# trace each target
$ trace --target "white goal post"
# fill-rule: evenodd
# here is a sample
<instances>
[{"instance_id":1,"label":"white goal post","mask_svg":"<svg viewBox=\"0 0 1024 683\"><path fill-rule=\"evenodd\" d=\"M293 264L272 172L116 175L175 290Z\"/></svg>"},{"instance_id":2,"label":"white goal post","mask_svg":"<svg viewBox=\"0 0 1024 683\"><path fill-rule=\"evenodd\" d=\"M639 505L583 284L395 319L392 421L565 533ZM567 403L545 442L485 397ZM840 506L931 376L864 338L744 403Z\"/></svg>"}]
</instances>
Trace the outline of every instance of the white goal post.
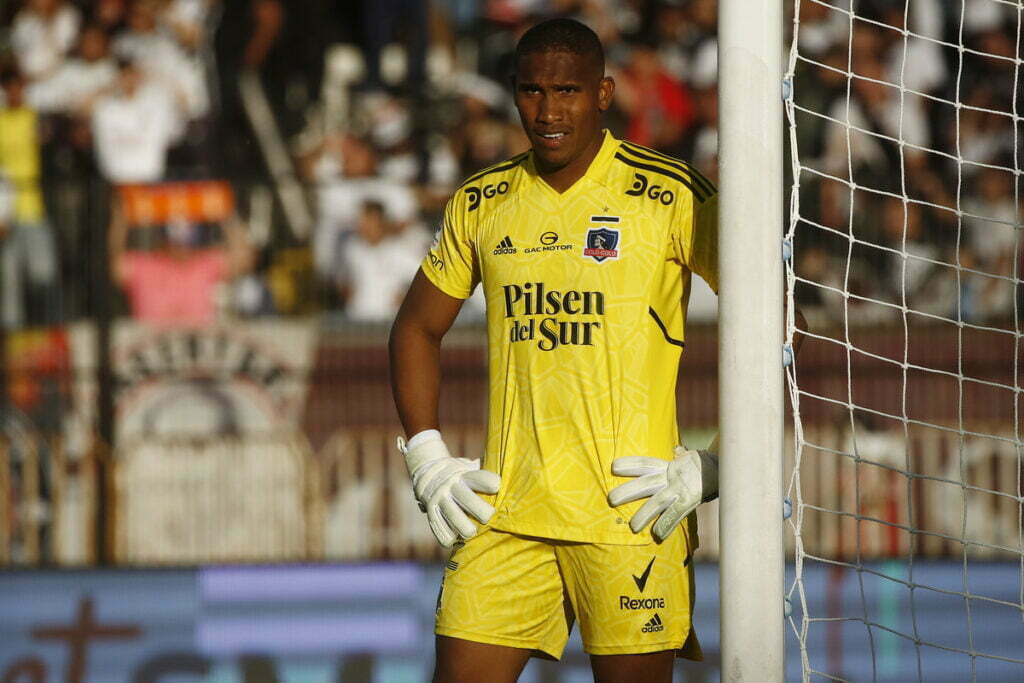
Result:
<instances>
[{"instance_id":1,"label":"white goal post","mask_svg":"<svg viewBox=\"0 0 1024 683\"><path fill-rule=\"evenodd\" d=\"M722 681L783 681L785 624L783 610L784 560L783 529L783 299L783 126L782 85L783 25L782 0L720 0L719 5L719 124L720 200L719 273L719 394L721 441L720 490L720 592Z\"/></svg>"}]
</instances>

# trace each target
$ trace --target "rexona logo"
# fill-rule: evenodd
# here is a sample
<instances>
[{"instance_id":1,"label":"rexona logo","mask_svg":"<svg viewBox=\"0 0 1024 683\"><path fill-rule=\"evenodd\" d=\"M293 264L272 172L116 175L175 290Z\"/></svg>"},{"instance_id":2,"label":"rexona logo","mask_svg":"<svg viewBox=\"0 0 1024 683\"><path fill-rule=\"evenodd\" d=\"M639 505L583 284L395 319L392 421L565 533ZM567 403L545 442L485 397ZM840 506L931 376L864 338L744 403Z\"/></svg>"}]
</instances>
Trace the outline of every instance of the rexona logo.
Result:
<instances>
[{"instance_id":1,"label":"rexona logo","mask_svg":"<svg viewBox=\"0 0 1024 683\"><path fill-rule=\"evenodd\" d=\"M655 613L653 617L643 626L642 631L644 633L649 633L664 631L664 626L659 614Z\"/></svg>"},{"instance_id":2,"label":"rexona logo","mask_svg":"<svg viewBox=\"0 0 1024 683\"><path fill-rule=\"evenodd\" d=\"M506 181L502 181L496 184L491 184L485 185L482 189L477 187L468 187L465 191L469 199L468 211L475 211L480 205L482 198L491 198L497 195L507 193L509 189L509 183Z\"/></svg>"},{"instance_id":3,"label":"rexona logo","mask_svg":"<svg viewBox=\"0 0 1024 683\"><path fill-rule=\"evenodd\" d=\"M631 598L622 594L619 598L619 609L632 611L646 609L653 609L657 608L662 609L666 609L666 602L664 597L638 598Z\"/></svg>"},{"instance_id":4,"label":"rexona logo","mask_svg":"<svg viewBox=\"0 0 1024 683\"><path fill-rule=\"evenodd\" d=\"M673 203L675 197L673 192L669 190L662 190L661 186L656 184L650 186L648 179L645 175L638 173L634 173L633 181L630 189L625 191L625 195L636 196L646 196L651 199L659 201L662 204L667 206Z\"/></svg>"},{"instance_id":5,"label":"rexona logo","mask_svg":"<svg viewBox=\"0 0 1024 683\"><path fill-rule=\"evenodd\" d=\"M493 255L499 255L514 254L518 252L513 245L509 236L505 236L498 244L493 251Z\"/></svg>"},{"instance_id":6,"label":"rexona logo","mask_svg":"<svg viewBox=\"0 0 1024 683\"><path fill-rule=\"evenodd\" d=\"M580 319L584 316L596 317L605 315L604 293L597 291L562 290L547 289L543 282L528 282L520 285L512 284L503 286L506 318L510 320L510 342L536 341L538 349L550 351L565 345L590 346L594 345L595 330L601 328L601 321Z\"/></svg>"}]
</instances>

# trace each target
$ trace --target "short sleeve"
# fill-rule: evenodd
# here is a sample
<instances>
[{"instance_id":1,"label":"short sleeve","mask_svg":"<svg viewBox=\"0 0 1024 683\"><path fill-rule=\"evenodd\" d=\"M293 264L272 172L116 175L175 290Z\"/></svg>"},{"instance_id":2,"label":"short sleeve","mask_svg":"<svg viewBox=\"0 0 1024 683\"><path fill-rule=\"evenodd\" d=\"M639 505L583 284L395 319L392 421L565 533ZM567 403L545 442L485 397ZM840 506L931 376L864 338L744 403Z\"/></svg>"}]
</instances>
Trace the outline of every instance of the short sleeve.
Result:
<instances>
[{"instance_id":1,"label":"short sleeve","mask_svg":"<svg viewBox=\"0 0 1024 683\"><path fill-rule=\"evenodd\" d=\"M717 295L718 291L718 195L716 190L704 202L696 204L693 211L692 226L692 237L689 258L686 263L690 270L703 278Z\"/></svg>"},{"instance_id":2,"label":"short sleeve","mask_svg":"<svg viewBox=\"0 0 1024 683\"><path fill-rule=\"evenodd\" d=\"M672 235L672 249L675 260L704 279L717 295L718 289L717 238L718 208L718 198L717 191L713 191L702 203L691 194L691 202L683 202L673 217Z\"/></svg>"},{"instance_id":3,"label":"short sleeve","mask_svg":"<svg viewBox=\"0 0 1024 683\"><path fill-rule=\"evenodd\" d=\"M479 281L479 267L475 247L455 198L447 203L442 225L437 232L433 243L422 263L421 268L429 280L442 291L450 296L461 299L468 298Z\"/></svg>"}]
</instances>

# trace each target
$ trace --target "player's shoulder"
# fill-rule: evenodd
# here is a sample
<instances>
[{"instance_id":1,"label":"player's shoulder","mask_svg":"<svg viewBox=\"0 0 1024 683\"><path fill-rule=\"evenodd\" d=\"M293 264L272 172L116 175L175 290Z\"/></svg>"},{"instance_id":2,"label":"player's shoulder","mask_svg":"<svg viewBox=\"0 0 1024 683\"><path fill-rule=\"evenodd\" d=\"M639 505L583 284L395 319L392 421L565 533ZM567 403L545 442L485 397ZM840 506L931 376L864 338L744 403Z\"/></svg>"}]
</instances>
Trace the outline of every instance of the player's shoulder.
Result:
<instances>
[{"instance_id":1,"label":"player's shoulder","mask_svg":"<svg viewBox=\"0 0 1024 683\"><path fill-rule=\"evenodd\" d=\"M524 164L529 156L529 152L524 152L486 168L472 175L461 184L452 196L450 204L455 211L462 214L484 213L494 209L508 199L518 185Z\"/></svg>"},{"instance_id":2,"label":"player's shoulder","mask_svg":"<svg viewBox=\"0 0 1024 683\"><path fill-rule=\"evenodd\" d=\"M667 206L672 204L684 194L692 196L695 203L704 203L718 191L715 185L695 167L683 160L644 146L624 140L619 140L619 147L614 156L619 172L630 177L630 187L625 194L652 201Z\"/></svg>"}]
</instances>

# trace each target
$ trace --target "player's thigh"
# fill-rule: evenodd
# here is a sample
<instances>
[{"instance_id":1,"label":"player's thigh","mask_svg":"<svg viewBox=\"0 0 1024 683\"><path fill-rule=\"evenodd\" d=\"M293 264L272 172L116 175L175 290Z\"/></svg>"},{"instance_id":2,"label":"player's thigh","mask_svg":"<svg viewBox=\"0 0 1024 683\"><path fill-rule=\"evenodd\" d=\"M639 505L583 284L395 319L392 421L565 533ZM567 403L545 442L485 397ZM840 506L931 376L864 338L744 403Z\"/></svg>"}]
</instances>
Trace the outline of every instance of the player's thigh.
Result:
<instances>
[{"instance_id":1,"label":"player's thigh","mask_svg":"<svg viewBox=\"0 0 1024 683\"><path fill-rule=\"evenodd\" d=\"M639 654L603 655L591 655L591 662L595 683L632 683L638 681L649 683L669 683L672 679L674 662L676 655L675 649L656 652Z\"/></svg>"},{"instance_id":2,"label":"player's thigh","mask_svg":"<svg viewBox=\"0 0 1024 683\"><path fill-rule=\"evenodd\" d=\"M517 649L542 652L554 658L559 658L568 638L572 616L566 611L565 590L553 547L547 541L486 529L453 552L446 564L438 604L435 632L440 636Z\"/></svg>"},{"instance_id":3,"label":"player's thigh","mask_svg":"<svg viewBox=\"0 0 1024 683\"><path fill-rule=\"evenodd\" d=\"M585 650L592 655L634 655L676 650L684 657L700 659L700 650L693 632L691 619L693 602L692 573L686 534L677 529L664 543L639 546L588 544L564 546L557 549L569 596L578 620Z\"/></svg>"},{"instance_id":4,"label":"player's thigh","mask_svg":"<svg viewBox=\"0 0 1024 683\"><path fill-rule=\"evenodd\" d=\"M529 659L533 650L497 645L438 635L436 639L435 653L436 657L433 683L515 683Z\"/></svg>"}]
</instances>

